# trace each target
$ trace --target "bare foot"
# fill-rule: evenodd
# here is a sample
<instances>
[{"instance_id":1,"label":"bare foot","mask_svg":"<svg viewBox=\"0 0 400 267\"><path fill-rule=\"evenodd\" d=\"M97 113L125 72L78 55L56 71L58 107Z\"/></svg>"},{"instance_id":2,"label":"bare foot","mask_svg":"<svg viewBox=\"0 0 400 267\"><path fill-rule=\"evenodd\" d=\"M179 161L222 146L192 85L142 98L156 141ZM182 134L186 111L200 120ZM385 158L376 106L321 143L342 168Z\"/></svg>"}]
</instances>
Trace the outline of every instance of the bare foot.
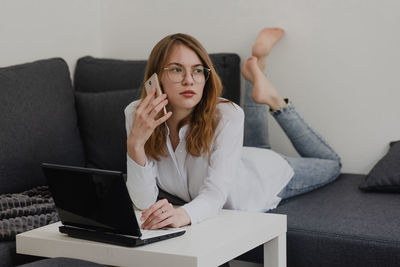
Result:
<instances>
[{"instance_id":1,"label":"bare foot","mask_svg":"<svg viewBox=\"0 0 400 267\"><path fill-rule=\"evenodd\" d=\"M253 56L245 61L242 69L242 73L245 79L249 80L253 84L252 97L254 101L259 104L267 104L272 110L276 110L286 105L286 103L279 94L274 86L268 80L264 74L261 70L258 65L257 58Z\"/></svg>"},{"instance_id":2,"label":"bare foot","mask_svg":"<svg viewBox=\"0 0 400 267\"><path fill-rule=\"evenodd\" d=\"M261 30L257 37L252 49L252 55L258 58L258 64L261 70L264 71L265 66L266 62L266 59L271 50L275 45L282 37L284 33L284 30L280 28L263 28L265 29Z\"/></svg>"}]
</instances>

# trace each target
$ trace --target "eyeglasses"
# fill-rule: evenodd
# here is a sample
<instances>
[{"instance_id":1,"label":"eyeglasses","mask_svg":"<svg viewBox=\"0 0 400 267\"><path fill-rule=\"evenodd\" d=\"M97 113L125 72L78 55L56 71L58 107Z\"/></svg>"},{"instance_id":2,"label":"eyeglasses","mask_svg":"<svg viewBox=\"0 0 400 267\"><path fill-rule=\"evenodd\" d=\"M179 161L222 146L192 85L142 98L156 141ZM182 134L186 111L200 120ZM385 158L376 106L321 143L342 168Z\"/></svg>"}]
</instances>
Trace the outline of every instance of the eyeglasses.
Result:
<instances>
[{"instance_id":1,"label":"eyeglasses","mask_svg":"<svg viewBox=\"0 0 400 267\"><path fill-rule=\"evenodd\" d=\"M174 83L180 83L185 79L186 75L186 69L182 66L176 65L164 68L170 81ZM210 69L203 66L197 66L191 70L191 75L193 79L196 83L204 83L209 77L210 73Z\"/></svg>"}]
</instances>

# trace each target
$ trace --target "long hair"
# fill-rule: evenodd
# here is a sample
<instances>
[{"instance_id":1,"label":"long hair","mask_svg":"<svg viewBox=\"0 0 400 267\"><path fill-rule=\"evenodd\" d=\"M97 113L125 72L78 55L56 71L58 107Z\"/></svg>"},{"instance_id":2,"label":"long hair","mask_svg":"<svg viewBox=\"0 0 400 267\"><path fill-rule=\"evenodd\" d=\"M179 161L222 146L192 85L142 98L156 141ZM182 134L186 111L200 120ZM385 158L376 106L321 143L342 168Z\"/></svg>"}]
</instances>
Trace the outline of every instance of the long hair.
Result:
<instances>
[{"instance_id":1,"label":"long hair","mask_svg":"<svg viewBox=\"0 0 400 267\"><path fill-rule=\"evenodd\" d=\"M218 100L222 93L222 84L220 79L216 72L208 54L202 45L193 37L186 34L179 33L167 36L158 42L152 50L148 60L145 72L143 84L154 72L160 77L162 72L174 46L178 44L182 44L193 50L201 60L203 65L210 69L210 75L205 84L202 97L200 101L196 106L191 114L178 123L177 131L186 124L190 125L186 137L186 149L189 154L197 157L204 153L210 154L210 148L219 120L216 107ZM161 156L166 156L166 136L167 130L164 123L155 128L155 129L145 145L145 154L158 161ZM142 90L142 94L141 99L143 100L147 95L146 90Z\"/></svg>"}]
</instances>

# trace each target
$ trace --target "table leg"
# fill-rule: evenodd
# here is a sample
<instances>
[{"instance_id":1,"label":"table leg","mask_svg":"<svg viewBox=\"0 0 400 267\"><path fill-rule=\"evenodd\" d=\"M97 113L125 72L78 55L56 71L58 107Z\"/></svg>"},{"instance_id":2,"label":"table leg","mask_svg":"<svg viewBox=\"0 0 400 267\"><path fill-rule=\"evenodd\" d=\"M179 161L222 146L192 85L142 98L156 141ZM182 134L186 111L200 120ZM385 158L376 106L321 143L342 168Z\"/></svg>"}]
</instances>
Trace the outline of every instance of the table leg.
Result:
<instances>
[{"instance_id":1,"label":"table leg","mask_svg":"<svg viewBox=\"0 0 400 267\"><path fill-rule=\"evenodd\" d=\"M264 266L267 267L286 267L286 233L283 234L275 238L264 244Z\"/></svg>"}]
</instances>

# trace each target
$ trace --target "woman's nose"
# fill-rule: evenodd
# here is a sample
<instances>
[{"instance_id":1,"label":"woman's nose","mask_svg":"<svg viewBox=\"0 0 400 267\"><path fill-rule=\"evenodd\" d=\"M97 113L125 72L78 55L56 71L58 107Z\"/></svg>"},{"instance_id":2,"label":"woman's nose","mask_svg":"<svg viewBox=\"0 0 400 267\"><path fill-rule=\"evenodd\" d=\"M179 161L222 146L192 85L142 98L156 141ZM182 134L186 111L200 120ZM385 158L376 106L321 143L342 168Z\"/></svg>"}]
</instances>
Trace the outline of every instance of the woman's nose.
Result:
<instances>
[{"instance_id":1,"label":"woman's nose","mask_svg":"<svg viewBox=\"0 0 400 267\"><path fill-rule=\"evenodd\" d=\"M193 77L192 77L191 73L186 71L185 74L184 78L182 82L185 85L193 85L194 83Z\"/></svg>"}]
</instances>

